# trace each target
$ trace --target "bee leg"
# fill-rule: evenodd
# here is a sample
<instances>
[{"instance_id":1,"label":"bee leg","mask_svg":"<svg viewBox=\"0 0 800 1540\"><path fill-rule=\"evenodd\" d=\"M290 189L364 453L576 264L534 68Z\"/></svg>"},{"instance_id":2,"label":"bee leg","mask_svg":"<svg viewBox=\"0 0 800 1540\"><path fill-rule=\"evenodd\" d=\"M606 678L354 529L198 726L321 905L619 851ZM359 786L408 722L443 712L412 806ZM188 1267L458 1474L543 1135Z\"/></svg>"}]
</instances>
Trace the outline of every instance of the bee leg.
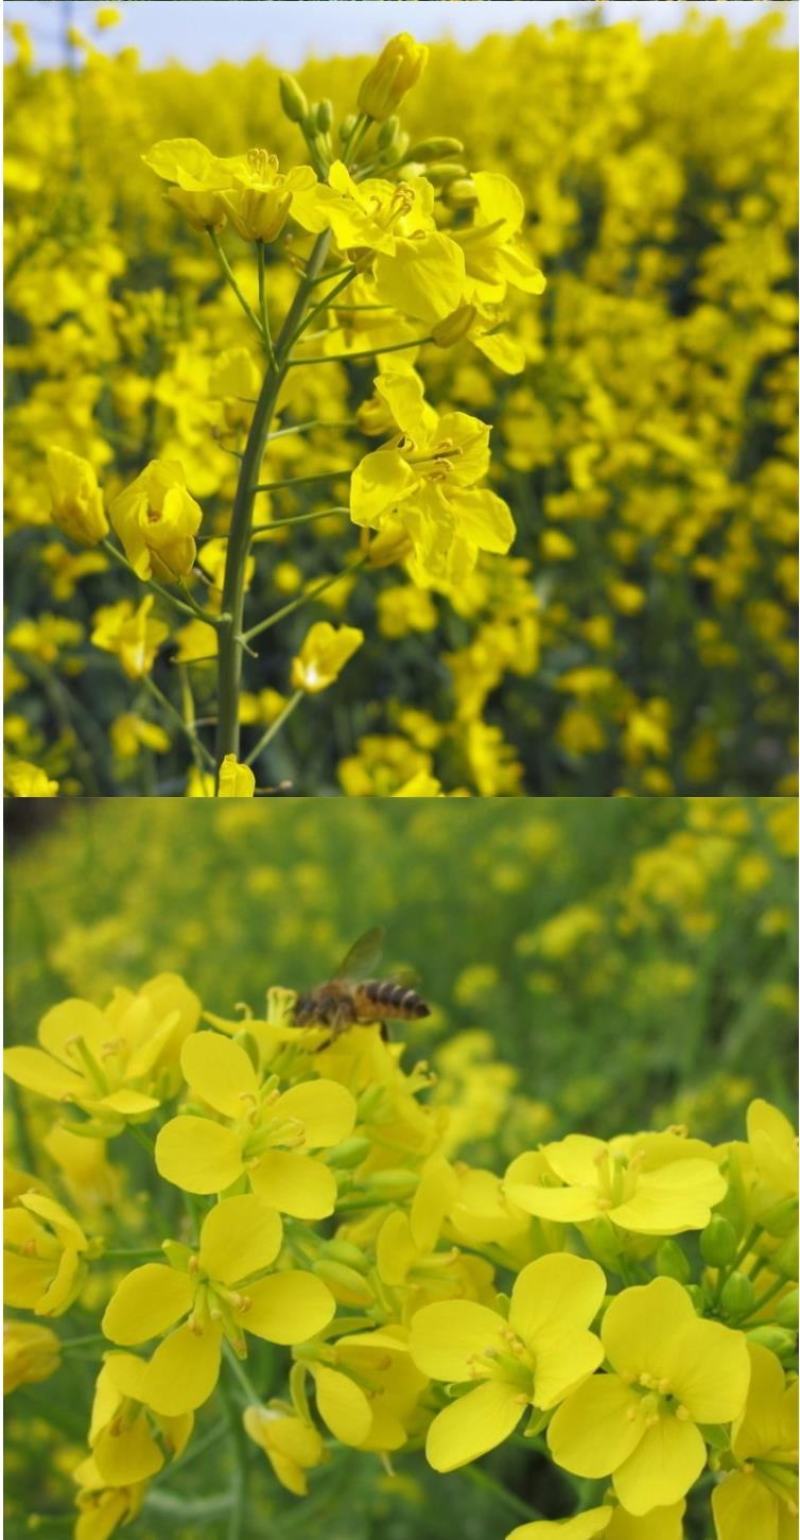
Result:
<instances>
[{"instance_id":1,"label":"bee leg","mask_svg":"<svg viewBox=\"0 0 800 1540\"><path fill-rule=\"evenodd\" d=\"M379 1023L379 1031L381 1039L386 1043L390 1043L392 1040L392 1035L388 1023L384 1021Z\"/></svg>"}]
</instances>

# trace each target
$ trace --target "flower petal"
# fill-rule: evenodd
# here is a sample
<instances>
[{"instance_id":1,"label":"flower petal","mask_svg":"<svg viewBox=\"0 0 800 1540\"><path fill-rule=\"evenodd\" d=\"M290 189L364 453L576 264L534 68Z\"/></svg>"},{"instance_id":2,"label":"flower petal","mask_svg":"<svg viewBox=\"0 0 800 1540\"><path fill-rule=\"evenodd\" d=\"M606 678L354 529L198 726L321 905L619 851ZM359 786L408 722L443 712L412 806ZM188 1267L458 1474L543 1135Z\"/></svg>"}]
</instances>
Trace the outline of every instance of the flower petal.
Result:
<instances>
[{"instance_id":1,"label":"flower petal","mask_svg":"<svg viewBox=\"0 0 800 1540\"><path fill-rule=\"evenodd\" d=\"M489 1348L503 1351L506 1345L503 1333L506 1328L503 1318L488 1307L469 1301L457 1300L430 1304L417 1311L412 1318L409 1343L412 1358L419 1369L433 1378L445 1381L462 1381L470 1379L475 1355L484 1355Z\"/></svg>"},{"instance_id":2,"label":"flower petal","mask_svg":"<svg viewBox=\"0 0 800 1540\"><path fill-rule=\"evenodd\" d=\"M551 1336L560 1335L571 1325L585 1328L590 1325L601 1305L606 1291L605 1275L596 1262L565 1253L544 1256L526 1265L519 1274L513 1288L509 1318L511 1325L535 1351Z\"/></svg>"},{"instance_id":3,"label":"flower petal","mask_svg":"<svg viewBox=\"0 0 800 1540\"><path fill-rule=\"evenodd\" d=\"M604 1356L603 1346L599 1338L586 1330L566 1328L560 1335L556 1330L545 1339L537 1342L535 1357L535 1383L533 1401L538 1408L549 1409L563 1399L600 1366Z\"/></svg>"},{"instance_id":4,"label":"flower petal","mask_svg":"<svg viewBox=\"0 0 800 1540\"><path fill-rule=\"evenodd\" d=\"M282 1227L278 1213L254 1193L222 1199L205 1217L200 1234L199 1262L202 1268L209 1276L226 1284L234 1284L271 1265L280 1250L282 1239Z\"/></svg>"},{"instance_id":5,"label":"flower petal","mask_svg":"<svg viewBox=\"0 0 800 1540\"><path fill-rule=\"evenodd\" d=\"M81 1075L67 1068L49 1054L37 1048L20 1046L6 1049L3 1056L4 1071L12 1081L43 1096L57 1100L87 1096L86 1081Z\"/></svg>"},{"instance_id":6,"label":"flower petal","mask_svg":"<svg viewBox=\"0 0 800 1540\"><path fill-rule=\"evenodd\" d=\"M272 1116L281 1121L285 1118L297 1119L303 1124L305 1131L304 1148L313 1149L333 1146L350 1136L355 1125L357 1110L354 1098L346 1087L332 1080L322 1079L296 1085L281 1095L270 1110Z\"/></svg>"},{"instance_id":7,"label":"flower petal","mask_svg":"<svg viewBox=\"0 0 800 1540\"><path fill-rule=\"evenodd\" d=\"M245 1330L268 1341L284 1345L292 1345L306 1340L328 1325L335 1313L336 1306L334 1298L327 1286L312 1274L296 1269L272 1275L250 1286L247 1291L250 1304L245 1313L237 1314L237 1319Z\"/></svg>"},{"instance_id":8,"label":"flower petal","mask_svg":"<svg viewBox=\"0 0 800 1540\"><path fill-rule=\"evenodd\" d=\"M213 1392L218 1379L221 1355L221 1333L217 1327L211 1326L200 1332L182 1325L159 1345L148 1365L143 1387L145 1401L157 1414L171 1417L195 1410L205 1402Z\"/></svg>"},{"instance_id":9,"label":"flower petal","mask_svg":"<svg viewBox=\"0 0 800 1540\"><path fill-rule=\"evenodd\" d=\"M643 1234L672 1235L683 1230L703 1228L708 1222L712 1206L725 1196L726 1182L715 1162L699 1159L683 1159L651 1171L640 1173L633 1196L610 1211L610 1218L621 1227Z\"/></svg>"},{"instance_id":10,"label":"flower petal","mask_svg":"<svg viewBox=\"0 0 800 1540\"><path fill-rule=\"evenodd\" d=\"M606 1506L585 1511L566 1520L546 1521L536 1521L518 1526L507 1535L506 1540L590 1540L607 1529L613 1514L619 1511Z\"/></svg>"},{"instance_id":11,"label":"flower petal","mask_svg":"<svg viewBox=\"0 0 800 1540\"><path fill-rule=\"evenodd\" d=\"M259 1088L258 1078L250 1058L240 1045L217 1033L202 1031L189 1036L184 1042L181 1052L181 1065L185 1077L192 1090L215 1110L227 1118L239 1119L247 1111L248 1103L254 1104Z\"/></svg>"},{"instance_id":12,"label":"flower petal","mask_svg":"<svg viewBox=\"0 0 800 1540\"><path fill-rule=\"evenodd\" d=\"M164 1463L164 1457L150 1429L144 1409L138 1415L120 1428L113 1422L101 1431L92 1447L93 1458L103 1480L110 1486L124 1486L148 1479L159 1471Z\"/></svg>"},{"instance_id":13,"label":"flower petal","mask_svg":"<svg viewBox=\"0 0 800 1540\"><path fill-rule=\"evenodd\" d=\"M740 1540L744 1537L761 1540L780 1540L778 1499L751 1474L735 1471L724 1478L712 1491L711 1500L717 1540Z\"/></svg>"},{"instance_id":14,"label":"flower petal","mask_svg":"<svg viewBox=\"0 0 800 1540\"><path fill-rule=\"evenodd\" d=\"M180 1115L166 1124L158 1134L155 1147L155 1163L160 1175L185 1191L204 1195L223 1191L241 1176L244 1169L241 1151L241 1139L237 1132L211 1120L189 1115Z\"/></svg>"},{"instance_id":15,"label":"flower petal","mask_svg":"<svg viewBox=\"0 0 800 1540\"><path fill-rule=\"evenodd\" d=\"M362 1445L370 1433L372 1422L372 1414L369 1402L364 1392L348 1376L321 1364L314 1369L317 1405L321 1417L333 1435L343 1443L355 1447Z\"/></svg>"},{"instance_id":16,"label":"flower petal","mask_svg":"<svg viewBox=\"0 0 800 1540\"><path fill-rule=\"evenodd\" d=\"M696 1423L727 1423L737 1418L744 1408L750 1380L750 1360L745 1334L715 1322L697 1318L688 1322L676 1336L673 1345L670 1377L673 1394L687 1409Z\"/></svg>"},{"instance_id":17,"label":"flower petal","mask_svg":"<svg viewBox=\"0 0 800 1540\"><path fill-rule=\"evenodd\" d=\"M576 1390L556 1411L548 1429L547 1442L553 1459L565 1469L578 1475L595 1478L610 1474L632 1453L641 1439L645 1428L640 1399L617 1375L603 1374L594 1376Z\"/></svg>"},{"instance_id":18,"label":"flower petal","mask_svg":"<svg viewBox=\"0 0 800 1540\"><path fill-rule=\"evenodd\" d=\"M549 1166L561 1180L572 1186L593 1187L597 1185L598 1171L597 1161L607 1149L605 1142L595 1137L571 1133L563 1139L544 1146L543 1152Z\"/></svg>"},{"instance_id":19,"label":"flower petal","mask_svg":"<svg viewBox=\"0 0 800 1540\"><path fill-rule=\"evenodd\" d=\"M324 1164L310 1156L292 1152L273 1150L264 1155L250 1171L250 1180L254 1191L281 1212L301 1219L318 1219L326 1217L334 1211L337 1189L334 1173Z\"/></svg>"},{"instance_id":20,"label":"flower petal","mask_svg":"<svg viewBox=\"0 0 800 1540\"><path fill-rule=\"evenodd\" d=\"M706 1447L702 1436L694 1425L670 1415L659 1416L657 1423L648 1428L634 1451L614 1472L613 1484L621 1503L632 1515L641 1516L653 1509L674 1503L684 1496L703 1470L706 1462Z\"/></svg>"},{"instance_id":21,"label":"flower petal","mask_svg":"<svg viewBox=\"0 0 800 1540\"><path fill-rule=\"evenodd\" d=\"M429 1428L426 1443L426 1455L433 1469L443 1473L456 1469L478 1458L500 1444L514 1431L525 1409L525 1399L517 1388L506 1382L488 1381L468 1392L438 1414Z\"/></svg>"},{"instance_id":22,"label":"flower petal","mask_svg":"<svg viewBox=\"0 0 800 1540\"><path fill-rule=\"evenodd\" d=\"M671 1379L675 1361L674 1344L678 1335L688 1323L696 1319L690 1295L675 1280L660 1276L646 1285L627 1288L613 1298L604 1316L601 1335L608 1359L619 1374L636 1380L645 1371L657 1379Z\"/></svg>"},{"instance_id":23,"label":"flower petal","mask_svg":"<svg viewBox=\"0 0 800 1540\"><path fill-rule=\"evenodd\" d=\"M78 998L71 998L59 1003L47 1012L39 1024L37 1035L41 1046L67 1066L76 1069L82 1069L81 1060L76 1054L73 1040L82 1036L95 1057L101 1053L103 1044L111 1035L108 1022L102 1011L91 1003Z\"/></svg>"},{"instance_id":24,"label":"flower petal","mask_svg":"<svg viewBox=\"0 0 800 1540\"><path fill-rule=\"evenodd\" d=\"M115 1289L102 1318L102 1330L109 1340L122 1346L137 1344L163 1333L191 1309L196 1286L188 1274L182 1273L165 1264L147 1263L128 1274Z\"/></svg>"}]
</instances>

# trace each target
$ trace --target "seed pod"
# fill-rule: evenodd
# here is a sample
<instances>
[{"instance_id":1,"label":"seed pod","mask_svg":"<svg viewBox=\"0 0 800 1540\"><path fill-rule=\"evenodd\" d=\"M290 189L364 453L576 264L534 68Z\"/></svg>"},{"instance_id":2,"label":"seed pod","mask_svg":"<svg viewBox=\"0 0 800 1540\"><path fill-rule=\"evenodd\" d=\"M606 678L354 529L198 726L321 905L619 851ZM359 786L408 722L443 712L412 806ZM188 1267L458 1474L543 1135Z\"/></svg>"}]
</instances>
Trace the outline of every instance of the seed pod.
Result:
<instances>
[{"instance_id":1,"label":"seed pod","mask_svg":"<svg viewBox=\"0 0 800 1540\"><path fill-rule=\"evenodd\" d=\"M308 101L301 87L294 77L287 74L279 77L279 90L281 103L284 113L289 120L299 124L303 123L307 116L309 111Z\"/></svg>"},{"instance_id":2,"label":"seed pod","mask_svg":"<svg viewBox=\"0 0 800 1540\"><path fill-rule=\"evenodd\" d=\"M396 1169L376 1172L369 1177L368 1187L370 1191L381 1197L401 1197L409 1195L415 1191L418 1184L418 1178L416 1174L402 1169Z\"/></svg>"}]
</instances>

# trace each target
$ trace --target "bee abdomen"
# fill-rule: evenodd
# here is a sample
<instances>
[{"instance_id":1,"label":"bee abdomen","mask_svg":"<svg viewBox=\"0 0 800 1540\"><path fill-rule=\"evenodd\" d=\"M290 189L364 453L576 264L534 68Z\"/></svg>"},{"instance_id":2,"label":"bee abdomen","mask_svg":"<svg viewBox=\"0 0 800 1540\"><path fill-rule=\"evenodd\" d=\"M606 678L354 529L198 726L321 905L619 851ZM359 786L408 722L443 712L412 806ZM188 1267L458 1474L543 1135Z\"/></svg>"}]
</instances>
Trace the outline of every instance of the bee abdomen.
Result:
<instances>
[{"instance_id":1,"label":"bee abdomen","mask_svg":"<svg viewBox=\"0 0 800 1540\"><path fill-rule=\"evenodd\" d=\"M361 987L360 992L367 1001L379 1008L386 1017L400 1017L408 1019L422 1019L430 1014L429 1008L416 991L390 980L382 981L375 980L365 982Z\"/></svg>"}]
</instances>

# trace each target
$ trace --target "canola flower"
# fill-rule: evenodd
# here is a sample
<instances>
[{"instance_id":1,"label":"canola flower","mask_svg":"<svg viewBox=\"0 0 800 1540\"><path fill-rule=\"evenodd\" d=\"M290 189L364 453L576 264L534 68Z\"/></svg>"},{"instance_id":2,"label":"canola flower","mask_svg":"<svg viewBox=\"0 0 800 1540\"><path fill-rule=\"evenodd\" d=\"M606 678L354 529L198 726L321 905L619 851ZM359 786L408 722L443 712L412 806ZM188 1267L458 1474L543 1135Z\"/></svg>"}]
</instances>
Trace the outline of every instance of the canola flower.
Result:
<instances>
[{"instance_id":1,"label":"canola flower","mask_svg":"<svg viewBox=\"0 0 800 1540\"><path fill-rule=\"evenodd\" d=\"M262 58L225 73L140 72L122 26L71 40L73 70L38 70L33 39L15 24L9 68L6 501L9 559L7 790L12 796L217 793L224 757L251 764L260 792L290 779L299 793L431 795L792 793L796 598L796 106L792 52L776 43L768 17L735 34L720 17L648 41L630 26L527 28L464 52L400 36L357 81L347 58L308 65L299 80L281 79ZM459 479L464 457L402 468L357 511L358 470L399 433L374 383L414 370L432 411L491 428L491 462L471 484ZM255 719L249 698L271 688L291 699L293 663L313 623L358 628L366 642L343 676L280 722ZM112 724L135 714L169 742L119 755ZM422 711L437 732L426 746L400 717ZM223 794L250 795L246 776Z\"/></svg>"},{"instance_id":2,"label":"canola flower","mask_svg":"<svg viewBox=\"0 0 800 1540\"><path fill-rule=\"evenodd\" d=\"M367 1024L334 1037L322 1024L292 1027L293 991L272 987L263 1017L205 1018L191 986L167 974L137 992L118 991L105 1013L79 1000L53 1007L39 1032L41 1048L7 1050L7 1072L38 1097L33 1171L13 1166L6 1181L7 1394L67 1372L73 1351L95 1362L96 1382L84 1456L73 1464L79 1540L111 1535L132 1513L157 1511L159 1479L200 1440L194 1417L221 1394L231 1410L219 1425L236 1449L258 1449L265 1463L244 1462L250 1484L276 1482L299 1501L314 1493L321 1466L340 1459L425 1461L452 1480L511 1439L544 1452L561 1474L565 1513L552 1521L537 1512L535 1486L514 1540L606 1534L613 1540L684 1540L689 1508L722 1540L734 1540L749 1523L786 1535L797 1513L796 1449L797 1207L794 1130L780 1110L757 1098L747 1110L747 1139L714 1145L675 1129L624 1136L586 1152L580 1136L537 1144L502 1173L448 1157L450 1119L458 1116L458 1094L435 1100L425 1065L405 1069L403 1043L388 1044ZM155 1196L145 1207L127 1195L105 1216L89 1203L85 1176L61 1202L38 1171L39 1149L58 1150L62 1172L88 1172L78 1153L95 1141L94 1169L121 1183L132 1156L145 1163ZM618 1170L623 1185L638 1154L635 1197L597 1211L596 1190ZM92 1085L91 1065L119 1060L122 1091ZM519 1200L543 1193L562 1200L561 1210L531 1217ZM565 1181L564 1147L581 1155L582 1188ZM59 1324L72 1309L98 1325L88 1337ZM230 1514L232 1534L241 1534L245 1508ZM259 1341L274 1345L269 1369L257 1350Z\"/></svg>"}]
</instances>

